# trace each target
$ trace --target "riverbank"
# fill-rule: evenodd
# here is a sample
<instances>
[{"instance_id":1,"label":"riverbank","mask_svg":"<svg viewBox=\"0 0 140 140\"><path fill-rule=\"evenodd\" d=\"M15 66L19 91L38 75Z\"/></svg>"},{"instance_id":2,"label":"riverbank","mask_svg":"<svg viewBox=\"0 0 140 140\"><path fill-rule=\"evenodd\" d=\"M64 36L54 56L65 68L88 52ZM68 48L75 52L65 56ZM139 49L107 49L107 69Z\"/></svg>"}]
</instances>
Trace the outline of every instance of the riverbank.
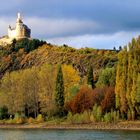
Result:
<instances>
[{"instance_id":1,"label":"riverbank","mask_svg":"<svg viewBox=\"0 0 140 140\"><path fill-rule=\"evenodd\" d=\"M130 121L131 122L126 121L128 122L111 123L102 123L104 122L98 123L82 124L48 124L47 122L43 123L35 124L0 124L0 129L49 129L47 130L52 129L50 130L55 129L65 129L70 130L68 129L73 130L81 130L79 129L84 130L84 129L87 130L136 130L140 131L140 121L132 121L134 122Z\"/></svg>"}]
</instances>

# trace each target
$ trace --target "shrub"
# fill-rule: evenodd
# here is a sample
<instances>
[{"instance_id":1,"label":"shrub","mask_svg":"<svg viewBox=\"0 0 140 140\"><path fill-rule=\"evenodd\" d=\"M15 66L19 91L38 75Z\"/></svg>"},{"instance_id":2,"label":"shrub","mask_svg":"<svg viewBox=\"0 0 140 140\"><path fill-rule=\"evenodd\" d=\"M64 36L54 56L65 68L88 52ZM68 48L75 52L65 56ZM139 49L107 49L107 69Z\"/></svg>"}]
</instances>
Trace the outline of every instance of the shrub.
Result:
<instances>
[{"instance_id":1,"label":"shrub","mask_svg":"<svg viewBox=\"0 0 140 140\"><path fill-rule=\"evenodd\" d=\"M83 115L82 113L83 117L83 123L89 123L90 121L90 112L88 111L84 111Z\"/></svg>"},{"instance_id":2,"label":"shrub","mask_svg":"<svg viewBox=\"0 0 140 140\"><path fill-rule=\"evenodd\" d=\"M31 117L29 119L28 117L27 123L30 123L28 124L33 123L35 122L35 119Z\"/></svg>"},{"instance_id":3,"label":"shrub","mask_svg":"<svg viewBox=\"0 0 140 140\"><path fill-rule=\"evenodd\" d=\"M119 111L113 111L112 116L113 121L115 122L119 121Z\"/></svg>"},{"instance_id":4,"label":"shrub","mask_svg":"<svg viewBox=\"0 0 140 140\"><path fill-rule=\"evenodd\" d=\"M19 118L15 120L16 124L23 124L25 121L25 119L20 117L21 118Z\"/></svg>"},{"instance_id":5,"label":"shrub","mask_svg":"<svg viewBox=\"0 0 140 140\"><path fill-rule=\"evenodd\" d=\"M25 118L24 118L18 113L16 113L14 118L13 121L12 119L13 123L19 124L23 124L25 122Z\"/></svg>"},{"instance_id":6,"label":"shrub","mask_svg":"<svg viewBox=\"0 0 140 140\"><path fill-rule=\"evenodd\" d=\"M21 118L17 118L6 120L5 123L10 124L21 124L25 123L25 119L20 117Z\"/></svg>"},{"instance_id":7,"label":"shrub","mask_svg":"<svg viewBox=\"0 0 140 140\"><path fill-rule=\"evenodd\" d=\"M78 93L72 100L69 104L68 106L69 110L67 111L71 111L71 112L76 114L77 113L82 113L86 110L91 109L93 105L93 99L92 101L93 97L93 94L92 89L91 89L87 87L82 87Z\"/></svg>"},{"instance_id":8,"label":"shrub","mask_svg":"<svg viewBox=\"0 0 140 140\"><path fill-rule=\"evenodd\" d=\"M108 114L107 112L104 116L104 121L107 122L111 122L112 120L110 111Z\"/></svg>"},{"instance_id":9,"label":"shrub","mask_svg":"<svg viewBox=\"0 0 140 140\"><path fill-rule=\"evenodd\" d=\"M101 121L102 115L102 111L100 106L96 106L98 105L96 103L93 107L91 114L91 118L90 116L91 120L92 121Z\"/></svg>"},{"instance_id":10,"label":"shrub","mask_svg":"<svg viewBox=\"0 0 140 140\"><path fill-rule=\"evenodd\" d=\"M8 124L15 124L16 123L14 119L10 119L5 122Z\"/></svg>"},{"instance_id":11,"label":"shrub","mask_svg":"<svg viewBox=\"0 0 140 140\"><path fill-rule=\"evenodd\" d=\"M43 122L44 122L44 118L43 118L42 114L39 114L36 119L36 121L40 123Z\"/></svg>"},{"instance_id":12,"label":"shrub","mask_svg":"<svg viewBox=\"0 0 140 140\"><path fill-rule=\"evenodd\" d=\"M78 124L89 123L90 121L90 112L86 111L82 112L84 113L79 114L79 113L72 115L72 114L70 111L67 116L67 121L70 123L74 124Z\"/></svg>"},{"instance_id":13,"label":"shrub","mask_svg":"<svg viewBox=\"0 0 140 140\"><path fill-rule=\"evenodd\" d=\"M72 123L72 118L73 116L71 112L69 112L67 116L67 121L71 123Z\"/></svg>"}]
</instances>

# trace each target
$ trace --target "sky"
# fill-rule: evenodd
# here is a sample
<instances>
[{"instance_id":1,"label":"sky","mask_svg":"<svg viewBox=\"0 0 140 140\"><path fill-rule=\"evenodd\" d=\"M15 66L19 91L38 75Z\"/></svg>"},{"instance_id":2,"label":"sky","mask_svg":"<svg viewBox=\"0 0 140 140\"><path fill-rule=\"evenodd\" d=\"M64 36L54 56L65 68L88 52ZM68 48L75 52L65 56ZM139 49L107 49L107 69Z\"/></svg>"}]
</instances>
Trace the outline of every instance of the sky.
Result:
<instances>
[{"instance_id":1,"label":"sky","mask_svg":"<svg viewBox=\"0 0 140 140\"><path fill-rule=\"evenodd\" d=\"M0 0L1 5L0 6L0 36L7 35L7 29L9 25L15 26L17 16L17 12L20 12L23 18L23 22L31 29L32 33L32 37L45 40L53 44L61 45L66 44L78 48L85 47L89 47L101 49L112 49L112 48L126 45L130 42L133 37L138 37L140 34L140 0Z\"/></svg>"}]
</instances>

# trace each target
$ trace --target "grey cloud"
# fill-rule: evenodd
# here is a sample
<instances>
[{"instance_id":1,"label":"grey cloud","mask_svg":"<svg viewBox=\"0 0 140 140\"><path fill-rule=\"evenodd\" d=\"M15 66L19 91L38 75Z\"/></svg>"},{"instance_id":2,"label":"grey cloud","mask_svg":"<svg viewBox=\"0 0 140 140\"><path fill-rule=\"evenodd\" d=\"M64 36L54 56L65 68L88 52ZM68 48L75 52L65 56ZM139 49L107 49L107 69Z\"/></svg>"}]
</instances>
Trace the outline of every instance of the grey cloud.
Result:
<instances>
[{"instance_id":1,"label":"grey cloud","mask_svg":"<svg viewBox=\"0 0 140 140\"><path fill-rule=\"evenodd\" d=\"M106 34L113 33L126 30L124 31L140 30L140 20L139 16L140 10L140 1L138 0L86 0L72 0L68 1L64 0L24 0L21 5L21 10L24 14L24 15L32 17L36 16L38 18L46 18L46 21L51 18L62 19L66 19L68 20L73 19L89 21L89 20L97 23L100 24L100 28L96 29L93 29L86 27L84 31L82 29L82 33L84 34L88 33L89 34ZM80 33L77 27L77 35L78 35L82 34ZM62 36L64 35L68 35L68 31L64 34L63 32ZM75 35L76 29L73 28L74 33ZM71 31L69 35L73 35ZM54 28L53 24L52 27Z\"/></svg>"},{"instance_id":2,"label":"grey cloud","mask_svg":"<svg viewBox=\"0 0 140 140\"><path fill-rule=\"evenodd\" d=\"M50 37L71 36L76 36L77 34L82 35L80 34L85 34L87 32L91 33L99 29L100 27L101 26L97 23L91 20L86 20L68 19L57 19L49 18L51 19L39 18L28 18L30 19L26 19L26 23L32 28L33 34L37 35L41 37Z\"/></svg>"},{"instance_id":3,"label":"grey cloud","mask_svg":"<svg viewBox=\"0 0 140 140\"><path fill-rule=\"evenodd\" d=\"M1 27L0 28L1 31L0 34L7 32L7 27L10 21L13 24L15 21L17 11L21 11L25 17L25 21L32 29L32 36L39 38L56 38L61 37L67 39L64 37L74 36L74 37L78 36L93 35L97 36L101 38L99 35L107 35L108 38L113 34L120 32L125 32L129 33L133 32L135 33L140 31L140 20L139 16L140 10L140 1L138 0L80 0L11 0L9 4L9 0L5 0L1 2L0 17L1 21L0 22ZM123 40L126 40L125 36ZM96 44L98 43L92 42Z\"/></svg>"}]
</instances>

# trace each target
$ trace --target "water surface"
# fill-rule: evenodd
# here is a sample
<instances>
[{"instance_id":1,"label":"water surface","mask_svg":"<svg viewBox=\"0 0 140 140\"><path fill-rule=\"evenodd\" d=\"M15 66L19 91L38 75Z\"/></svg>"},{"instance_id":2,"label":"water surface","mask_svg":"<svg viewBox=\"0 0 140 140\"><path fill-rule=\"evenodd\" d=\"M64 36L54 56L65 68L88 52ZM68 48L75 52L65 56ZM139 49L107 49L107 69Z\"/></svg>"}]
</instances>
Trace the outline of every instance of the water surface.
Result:
<instances>
[{"instance_id":1,"label":"water surface","mask_svg":"<svg viewBox=\"0 0 140 140\"><path fill-rule=\"evenodd\" d=\"M4 129L0 129L0 140L140 140L140 132L138 131L111 131L105 130L107 131L93 130L56 130L38 129Z\"/></svg>"}]
</instances>

